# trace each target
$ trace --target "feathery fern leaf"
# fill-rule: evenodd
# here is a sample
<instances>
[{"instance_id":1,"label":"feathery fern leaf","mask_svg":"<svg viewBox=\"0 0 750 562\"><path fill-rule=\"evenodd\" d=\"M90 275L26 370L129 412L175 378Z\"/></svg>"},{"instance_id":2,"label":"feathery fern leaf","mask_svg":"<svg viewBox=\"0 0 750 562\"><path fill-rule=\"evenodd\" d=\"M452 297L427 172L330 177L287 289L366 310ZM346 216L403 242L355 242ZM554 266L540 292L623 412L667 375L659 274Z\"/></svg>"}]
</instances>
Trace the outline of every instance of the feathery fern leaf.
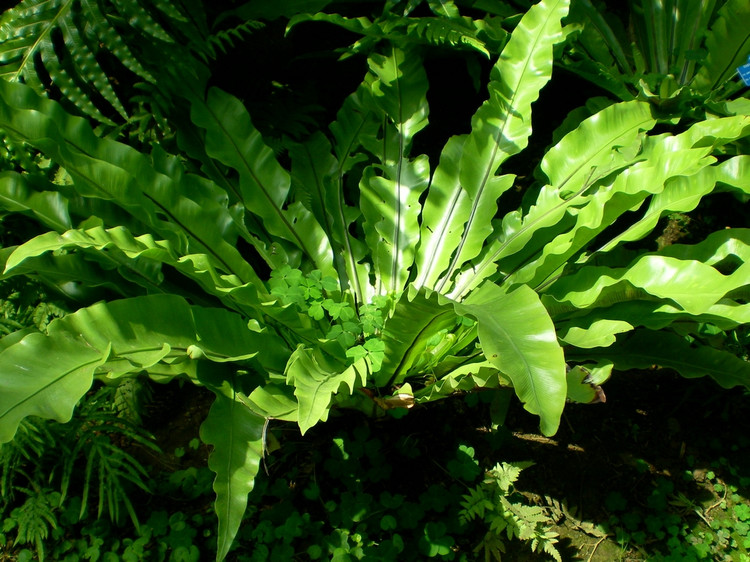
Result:
<instances>
[{"instance_id":1,"label":"feathery fern leaf","mask_svg":"<svg viewBox=\"0 0 750 562\"><path fill-rule=\"evenodd\" d=\"M91 98L92 90L96 91L125 119L126 111L113 89L110 81L96 59L100 47L91 39L98 30L102 41L113 47L116 34L101 34L104 18L96 2L79 3L74 0L24 0L21 4L7 11L0 21L0 76L11 81L24 81L40 92L46 87L35 67L38 60L49 74L49 79L58 87L64 96L85 113L101 121L112 123L95 105ZM131 69L138 68L137 61L124 44L120 43L115 50L128 64ZM150 78L146 71L141 71L141 77Z\"/></svg>"},{"instance_id":2,"label":"feathery fern leaf","mask_svg":"<svg viewBox=\"0 0 750 562\"><path fill-rule=\"evenodd\" d=\"M219 52L225 54L229 49L234 47L236 42L243 41L246 37L255 31L264 27L265 23L255 20L249 20L230 28L215 32L208 36L204 44L204 50L198 53L205 60L217 58Z\"/></svg>"},{"instance_id":3,"label":"feathery fern leaf","mask_svg":"<svg viewBox=\"0 0 750 562\"><path fill-rule=\"evenodd\" d=\"M6 11L0 19L0 77L10 81L23 81L40 93L55 85L62 97L84 114L100 122L112 125L115 120L127 120L130 115L122 100L123 94L115 90L116 82L101 63L102 55L107 53L137 77L148 83L156 83L157 79L144 65L138 54L131 47L132 37L163 48L151 49L163 54L164 46L176 43L173 37L180 29L180 35L200 37L199 29L174 4L164 0L149 3L149 10L136 0L25 0ZM174 26L174 30L166 30L158 21L163 20Z\"/></svg>"},{"instance_id":4,"label":"feathery fern leaf","mask_svg":"<svg viewBox=\"0 0 750 562\"><path fill-rule=\"evenodd\" d=\"M448 46L452 48L464 48L477 51L489 58L491 53L499 53L507 40L508 34L502 27L499 18L488 17L475 20L468 17L423 17L419 18L395 15L387 10L384 14L372 21L365 17L347 18L337 14L318 13L313 15L301 14L293 17L288 26L288 30L305 21L324 21L341 27L364 37L350 46L344 56L353 53L370 53L378 42L387 40L399 45Z\"/></svg>"},{"instance_id":5,"label":"feathery fern leaf","mask_svg":"<svg viewBox=\"0 0 750 562\"><path fill-rule=\"evenodd\" d=\"M11 516L18 526L15 544L21 543L25 544L34 543L36 547L38 557L40 562L44 562L44 540L48 537L50 528L57 528L57 520L51 507L57 503L58 494L47 489L38 489L34 491L24 488L19 490L27 494L28 498L22 506L14 510Z\"/></svg>"}]
</instances>

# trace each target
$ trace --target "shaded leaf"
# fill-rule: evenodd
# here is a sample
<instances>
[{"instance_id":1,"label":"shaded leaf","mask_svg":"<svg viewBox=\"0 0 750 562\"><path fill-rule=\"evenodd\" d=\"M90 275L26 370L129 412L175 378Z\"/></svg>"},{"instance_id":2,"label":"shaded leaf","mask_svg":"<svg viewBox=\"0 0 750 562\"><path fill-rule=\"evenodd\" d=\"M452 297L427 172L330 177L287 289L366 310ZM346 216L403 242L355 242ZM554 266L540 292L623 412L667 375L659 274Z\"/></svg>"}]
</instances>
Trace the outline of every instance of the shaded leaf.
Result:
<instances>
[{"instance_id":1,"label":"shaded leaf","mask_svg":"<svg viewBox=\"0 0 750 562\"><path fill-rule=\"evenodd\" d=\"M200 431L201 440L214 448L208 459L208 467L217 474L212 488L216 494L215 507L219 522L217 540L216 560L223 560L227 554L239 528L247 505L247 498L254 486L254 479L258 472L263 453L263 434L266 418L249 409L239 398L238 394L228 380L221 388L211 388L217 395L205 421L201 424Z\"/></svg>"},{"instance_id":2,"label":"shaded leaf","mask_svg":"<svg viewBox=\"0 0 750 562\"><path fill-rule=\"evenodd\" d=\"M750 363L739 358L728 352L696 344L692 345L682 337L666 332L658 332L641 329L636 331L604 350L584 350L571 353L570 357L611 361L616 369L624 371L631 369L645 369L656 365L674 370L684 377L691 378L709 376L724 388L731 388L738 385L750 387Z\"/></svg>"}]
</instances>

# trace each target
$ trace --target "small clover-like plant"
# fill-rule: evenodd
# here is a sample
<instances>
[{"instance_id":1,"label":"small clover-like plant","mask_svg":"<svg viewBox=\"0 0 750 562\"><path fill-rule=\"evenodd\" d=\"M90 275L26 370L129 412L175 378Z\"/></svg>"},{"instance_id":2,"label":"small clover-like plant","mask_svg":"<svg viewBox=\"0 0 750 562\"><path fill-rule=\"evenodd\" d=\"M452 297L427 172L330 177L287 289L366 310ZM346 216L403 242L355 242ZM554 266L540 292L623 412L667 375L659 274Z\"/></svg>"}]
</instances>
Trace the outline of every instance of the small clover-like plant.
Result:
<instances>
[{"instance_id":1,"label":"small clover-like plant","mask_svg":"<svg viewBox=\"0 0 750 562\"><path fill-rule=\"evenodd\" d=\"M329 326L325 334L325 339L338 342L345 351L345 355L355 362L361 359L367 359L371 364L374 371L380 370L385 352L385 343L378 337L384 326L384 312L389 302L386 297L380 296L372 299L372 303L361 305L357 311L347 299L340 295L337 279L322 274L321 270L313 270L306 274L299 270L286 265L271 272L269 283L270 293L278 298L284 306L294 306L297 311L308 316L317 322L322 322Z\"/></svg>"}]
</instances>

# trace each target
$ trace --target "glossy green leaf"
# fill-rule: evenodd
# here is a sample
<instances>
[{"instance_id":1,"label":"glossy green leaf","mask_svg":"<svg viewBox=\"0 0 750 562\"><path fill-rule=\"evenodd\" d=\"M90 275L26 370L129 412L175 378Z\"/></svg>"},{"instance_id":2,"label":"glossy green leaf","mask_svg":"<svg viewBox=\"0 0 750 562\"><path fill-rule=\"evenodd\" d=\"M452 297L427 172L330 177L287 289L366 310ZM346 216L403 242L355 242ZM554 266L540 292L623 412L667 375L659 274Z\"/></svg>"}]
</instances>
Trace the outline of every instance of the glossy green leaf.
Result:
<instances>
[{"instance_id":1,"label":"glossy green leaf","mask_svg":"<svg viewBox=\"0 0 750 562\"><path fill-rule=\"evenodd\" d=\"M586 292L594 286L599 275L607 276L607 272L619 271L618 275L627 269L618 270L603 268L597 273L583 268L577 273L561 279L542 299L560 328L559 333L564 334L574 327L583 330L582 335L592 329L591 336L598 332L600 338L605 336L607 326L617 327L617 323L599 322L604 319L626 322L634 326L643 326L653 329L661 329L675 322L689 321L710 323L727 331L750 320L750 305L732 300L734 293L740 298L745 290L741 276L737 278L738 286L699 312L688 310L670 299L656 298L643 287L637 287L631 282L610 284L602 278L602 291L593 290L587 297L595 299L586 309L570 305L552 298L557 289L565 285L572 286L578 284L576 300L579 304L583 304ZM698 244L675 244L660 250L659 257L677 261L699 269L709 268L725 282L750 260L750 231L746 229L726 229L713 233ZM657 278L647 282L662 291L667 291L670 285ZM710 303L717 296L712 287L713 297L708 294L697 294L692 296ZM682 283L691 283L691 279L682 279ZM612 337L621 330L609 332ZM697 290L699 280L695 280Z\"/></svg>"},{"instance_id":2,"label":"glossy green leaf","mask_svg":"<svg viewBox=\"0 0 750 562\"><path fill-rule=\"evenodd\" d=\"M459 319L453 307L449 301L440 298L435 292L428 298L421 292L408 298L405 294L397 304L391 316L386 322L381 338L385 345L384 358L381 368L375 375L375 384L379 387L387 387L404 382L412 369L419 373L425 366L425 352L431 340L440 333L455 328Z\"/></svg>"},{"instance_id":3,"label":"glossy green leaf","mask_svg":"<svg viewBox=\"0 0 750 562\"><path fill-rule=\"evenodd\" d=\"M527 283L538 287L586 247L586 245L622 216L624 221L651 196L650 206L639 220L586 257L590 259L598 253L608 251L623 241L639 239L651 232L663 214L683 209L690 210L699 203L702 197L712 191L715 181L713 150L714 146L746 135L748 120L744 117L731 117L696 123L685 132L675 136L661 135L644 138L642 151L635 157L638 161L617 175L612 181L598 185L590 195L582 194L567 207L572 227L562 220L555 224L544 223L547 227L544 234L545 245L533 260L527 255L534 246L533 239L527 243L524 253L499 262L498 267L504 274L503 281L510 284ZM550 236L555 229L564 231L556 237Z\"/></svg>"},{"instance_id":4,"label":"glossy green leaf","mask_svg":"<svg viewBox=\"0 0 750 562\"><path fill-rule=\"evenodd\" d=\"M558 428L566 396L565 361L562 350L558 343L552 321L537 294L524 285L509 293L505 293L498 287L492 284L486 284L473 292L464 302L455 304L458 313L473 317L477 320L479 338L485 357L502 373L511 379L516 393L528 411L539 416L541 431L546 435L553 435Z\"/></svg>"},{"instance_id":5,"label":"glossy green leaf","mask_svg":"<svg viewBox=\"0 0 750 562\"><path fill-rule=\"evenodd\" d=\"M614 343L616 339L616 334L632 330L634 326L627 322L622 320L610 320L604 318L594 320L582 327L580 323L564 324L562 330L558 328L558 337L563 344L571 345L576 347L583 348L606 347Z\"/></svg>"},{"instance_id":6,"label":"glossy green leaf","mask_svg":"<svg viewBox=\"0 0 750 562\"><path fill-rule=\"evenodd\" d=\"M652 232L662 217L674 212L689 212L696 208L703 197L713 191L715 184L715 168L708 167L690 176L679 176L671 178L664 186L664 190L654 195L643 217L623 232L602 246L601 251L607 251L620 243L638 240Z\"/></svg>"},{"instance_id":7,"label":"glossy green leaf","mask_svg":"<svg viewBox=\"0 0 750 562\"><path fill-rule=\"evenodd\" d=\"M613 363L605 363L603 364L596 364L576 365L567 372L567 398L571 401L586 404L598 401L603 401L601 390L597 386L608 380L611 375L613 367Z\"/></svg>"},{"instance_id":8,"label":"glossy green leaf","mask_svg":"<svg viewBox=\"0 0 750 562\"><path fill-rule=\"evenodd\" d=\"M404 289L414 258L414 250L419 238L419 199L429 181L429 162L426 156L410 159L409 152L413 136L427 125L427 82L420 58L416 52L399 49L391 44L384 55L373 54L368 61L371 72L368 76L372 103L384 117L383 131L376 137L362 140L379 161L378 165L366 169L360 182L360 205L365 221L363 225L368 246L372 249L372 259L378 278L378 291L382 294L398 294Z\"/></svg>"},{"instance_id":9,"label":"glossy green leaf","mask_svg":"<svg viewBox=\"0 0 750 562\"><path fill-rule=\"evenodd\" d=\"M311 212L333 246L334 242L345 238L345 233L340 232L340 223L336 223L332 210L336 207L328 207L327 203L331 198L331 192L336 189L336 179L338 162L331 152L332 148L330 143L323 133L317 132L303 143L291 145L290 156L292 161L291 176L292 188L299 194L302 204ZM343 258L338 251L334 251L336 269L339 279L348 279Z\"/></svg>"},{"instance_id":10,"label":"glossy green leaf","mask_svg":"<svg viewBox=\"0 0 750 562\"><path fill-rule=\"evenodd\" d=\"M365 385L371 368L366 358L360 359L351 365L342 370L340 364L336 364L327 359L324 355L300 346L291 356L286 371L287 385L294 385L294 393L297 398L299 406L298 415L298 422L302 435L319 422L327 419L333 395L339 393L343 388L347 388L350 395L354 393L356 389Z\"/></svg>"},{"instance_id":11,"label":"glossy green leaf","mask_svg":"<svg viewBox=\"0 0 750 562\"><path fill-rule=\"evenodd\" d=\"M237 276L241 283L252 283L262 292L264 287L253 270L227 238L234 232L235 219L223 203L208 198L193 200L186 197L179 185L166 176L155 171L148 158L130 147L107 139L98 139L85 120L66 114L56 102L41 99L27 86L0 81L0 126L13 136L41 150L64 167L73 178L76 188L81 195L112 201L145 223L165 239L173 243L178 251L186 253L204 253L225 273Z\"/></svg>"},{"instance_id":12,"label":"glossy green leaf","mask_svg":"<svg viewBox=\"0 0 750 562\"><path fill-rule=\"evenodd\" d=\"M442 152L439 164L433 175L428 194L422 209L421 219L420 240L416 255L417 277L413 286L418 289L424 287L430 288L434 287L440 275L449 266L453 249L457 247L461 240L465 219L470 212L471 201L467 192L460 187L458 168L466 136L456 136L449 139Z\"/></svg>"},{"instance_id":13,"label":"glossy green leaf","mask_svg":"<svg viewBox=\"0 0 750 562\"><path fill-rule=\"evenodd\" d=\"M456 18L460 16L458 9L452 0L428 0L428 4L433 13L448 18Z\"/></svg>"},{"instance_id":14,"label":"glossy green leaf","mask_svg":"<svg viewBox=\"0 0 750 562\"><path fill-rule=\"evenodd\" d=\"M212 157L238 171L240 179L241 201L245 208L259 217L265 230L272 234L290 242L303 251L326 274L333 274L332 267L333 255L327 238L321 227L310 213L302 206L285 208L291 184L289 173L277 162L272 150L264 143L260 134L253 126L249 115L240 100L216 88L211 88L205 102L195 99L192 104L191 117L194 123L206 130L206 152Z\"/></svg>"},{"instance_id":15,"label":"glossy green leaf","mask_svg":"<svg viewBox=\"0 0 750 562\"><path fill-rule=\"evenodd\" d=\"M498 372L490 361L480 361L462 366L441 377L438 381L421 389L415 393L415 402L420 403L431 402L451 395L459 391L469 392L479 389L496 388L500 386L511 386L511 381Z\"/></svg>"},{"instance_id":16,"label":"glossy green leaf","mask_svg":"<svg viewBox=\"0 0 750 562\"><path fill-rule=\"evenodd\" d=\"M750 195L750 155L740 155L729 159L715 167L716 181L740 192L745 195Z\"/></svg>"},{"instance_id":17,"label":"glossy green leaf","mask_svg":"<svg viewBox=\"0 0 750 562\"><path fill-rule=\"evenodd\" d=\"M649 104L642 102L628 102L612 105L583 121L576 129L569 133L545 154L540 166L550 184L559 190L561 198L567 199L577 192L589 182L593 170L594 177L604 177L610 172L633 162L640 149L644 131L648 131L656 124Z\"/></svg>"},{"instance_id":18,"label":"glossy green leaf","mask_svg":"<svg viewBox=\"0 0 750 562\"><path fill-rule=\"evenodd\" d=\"M358 163L367 159L362 146L363 140L376 135L381 122L374 108L365 101L369 98L367 85L363 84L345 100L336 120L330 127L333 138L333 151L337 161L337 167L332 182L332 189L326 192L325 206L331 212L333 244L345 265L347 273L347 280L341 279L342 288L349 285L358 303L368 303L374 292L369 282L369 264L362 263L367 253L367 249L364 243L352 234L350 227L361 215L361 211L347 204L345 194L345 175Z\"/></svg>"},{"instance_id":19,"label":"glossy green leaf","mask_svg":"<svg viewBox=\"0 0 750 562\"><path fill-rule=\"evenodd\" d=\"M573 307L581 309L627 299L629 295L647 298L639 290L659 299L669 299L691 314L702 314L732 291L746 286L750 277L750 263L744 263L727 276L708 265L694 260L683 260L657 255L647 255L638 259L628 268L615 270L604 267L586 267L573 275L563 278L546 293L559 302L564 302Z\"/></svg>"},{"instance_id":20,"label":"glossy green leaf","mask_svg":"<svg viewBox=\"0 0 750 562\"><path fill-rule=\"evenodd\" d=\"M68 209L68 201L58 192L51 189L47 191L37 191L32 189L25 177L15 172L8 171L0 173L0 208L10 212L21 212L35 217L45 226L62 232L72 227L71 220ZM54 188L51 184L49 187Z\"/></svg>"},{"instance_id":21,"label":"glossy green leaf","mask_svg":"<svg viewBox=\"0 0 750 562\"><path fill-rule=\"evenodd\" d=\"M262 415L268 419L275 419L297 423L298 419L298 404L293 393L293 388L286 385L276 384L271 384L254 389L248 397L238 396L252 411Z\"/></svg>"},{"instance_id":22,"label":"glossy green leaf","mask_svg":"<svg viewBox=\"0 0 750 562\"><path fill-rule=\"evenodd\" d=\"M579 249L580 245L574 245L577 232L564 217L571 216L580 221L582 233L606 226L603 203L613 199L615 217L633 206L634 201L620 201L619 193L625 190L609 186L594 187L598 181L613 171L636 161L643 138L643 131L652 128L655 123L648 105L640 102L630 102L610 106L586 120L548 152L541 165L551 176L548 184L543 186L536 200L524 216L519 212L508 213L503 219L499 234L488 246L480 261L472 268L460 273L453 294L463 295L501 267L499 280L513 283L530 281L523 278L507 281L509 277L520 264L526 264L539 243L533 239L540 231L545 233L541 243L549 243L548 247L542 249L542 262L547 260L545 253L564 256ZM636 178L628 182L628 172L616 176L631 191L644 191L645 185ZM562 231L561 240L551 241L550 232ZM528 271L534 272L542 264L531 264ZM558 266L550 264L547 268L553 271Z\"/></svg>"},{"instance_id":23,"label":"glossy green leaf","mask_svg":"<svg viewBox=\"0 0 750 562\"><path fill-rule=\"evenodd\" d=\"M750 322L750 305L738 303L729 299L723 299L707 309L704 313L696 315L688 313L678 305L672 305L656 300L638 300L626 299L609 306L591 309L587 314L578 315L570 319L555 321L559 336L563 343L582 348L605 347L614 343L617 335L627 331L634 327L643 327L653 330L658 330L673 326L685 327L691 324L697 327L702 324L712 325L722 330L731 330Z\"/></svg>"},{"instance_id":24,"label":"glossy green leaf","mask_svg":"<svg viewBox=\"0 0 750 562\"><path fill-rule=\"evenodd\" d=\"M108 295L124 297L136 295L144 291L128 283L115 271L108 271L87 260L80 254L64 254L56 255L49 253L37 257L26 259L11 271L3 274L2 279L18 275L22 275L38 280L73 302L86 303L98 301ZM10 247L0 250L0 268L5 269L6 260L18 247Z\"/></svg>"},{"instance_id":25,"label":"glossy green leaf","mask_svg":"<svg viewBox=\"0 0 750 562\"><path fill-rule=\"evenodd\" d=\"M250 331L241 317L226 310L192 307L183 299L174 295L155 295L97 304L51 322L47 334L31 334L4 349L0 355L0 434L5 441L13 437L18 423L24 416L33 415L67 421L75 405L91 385L94 376L118 377L130 373L137 373L168 357L181 359L183 363L173 363L174 373L189 372L190 359L209 359L213 361L247 361L265 347L275 347L266 333Z\"/></svg>"},{"instance_id":26,"label":"glossy green leaf","mask_svg":"<svg viewBox=\"0 0 750 562\"><path fill-rule=\"evenodd\" d=\"M730 353L706 346L692 345L682 337L666 332L657 332L642 329L632 333L608 348L592 350L583 350L571 353L570 357L578 360L582 358L611 361L617 370L644 369L656 365L674 370L684 377L691 378L709 376L724 388L739 386L750 387L750 363L741 359Z\"/></svg>"},{"instance_id":27,"label":"glossy green leaf","mask_svg":"<svg viewBox=\"0 0 750 562\"><path fill-rule=\"evenodd\" d=\"M531 130L531 104L538 98L539 92L550 78L552 69L553 47L564 39L561 20L567 13L569 3L565 0L545 0L534 6L526 13L513 32L498 61L491 71L489 89L490 99L484 103L472 118L472 130L464 142L459 163L460 186L465 192L471 205L461 204L453 205L454 197L445 198L443 188L433 195L446 202L438 201L437 206L451 205L447 210L457 215L444 223L444 227L453 230L463 225L462 235L456 247L446 247L441 250L452 254L449 268L434 288L447 294L455 272L465 263L478 255L486 238L493 232L491 222L497 211L497 200L512 184L513 177L495 175L498 168L506 159L526 147ZM446 165L453 165L448 158Z\"/></svg>"},{"instance_id":28,"label":"glossy green leaf","mask_svg":"<svg viewBox=\"0 0 750 562\"><path fill-rule=\"evenodd\" d=\"M6 263L4 275L31 274L45 281L51 278L68 283L73 282L91 287L105 286L126 294L124 284L108 271L115 269L121 277L139 285L151 293L181 292L181 289L165 284L161 265L167 264L198 283L206 292L217 296L226 302L229 307L242 311L250 316L257 315L254 311L265 297L263 293L259 294L254 284L242 284L236 277L224 275L218 270L210 256L203 254L180 256L172 243L164 240L157 240L148 234L135 237L124 227L105 229L97 227L83 230L72 230L59 234L52 232L35 237L13 251ZM103 270L96 268L81 257L84 255L100 264ZM66 285L60 288L69 292L70 288ZM195 299L201 299L199 295L188 295ZM71 253L64 254L65 249Z\"/></svg>"},{"instance_id":29,"label":"glossy green leaf","mask_svg":"<svg viewBox=\"0 0 750 562\"><path fill-rule=\"evenodd\" d=\"M216 560L223 560L226 556L241 524L246 508L249 494L253 488L263 454L263 433L266 422L266 418L249 409L241 400L239 395L228 381L221 387L212 389L217 395L205 421L201 424L200 431L201 440L214 448L208 459L208 466L216 475L213 486L216 495L215 508L219 523L218 527Z\"/></svg>"},{"instance_id":30,"label":"glossy green leaf","mask_svg":"<svg viewBox=\"0 0 750 562\"><path fill-rule=\"evenodd\" d=\"M96 369L109 358L110 348L98 349L88 346L82 338L59 337L49 336L39 333L32 333L0 352L0 364L2 371L0 378L0 444L12 440L22 419L28 416L39 416L65 423L71 419L74 407L91 386Z\"/></svg>"},{"instance_id":31,"label":"glossy green leaf","mask_svg":"<svg viewBox=\"0 0 750 562\"><path fill-rule=\"evenodd\" d=\"M139 284L156 291L161 292L158 288L162 278L158 263L178 260L171 259L173 254L169 244L162 241L160 245L148 234L135 239L125 228L118 227L108 230L98 228L83 230L70 230L61 234L53 232L35 237L16 249L10 256L5 265L4 275L13 274L16 269L42 255L70 248L96 248L106 269L121 267L128 270L132 277L136 277ZM149 262L157 267L147 267Z\"/></svg>"}]
</instances>

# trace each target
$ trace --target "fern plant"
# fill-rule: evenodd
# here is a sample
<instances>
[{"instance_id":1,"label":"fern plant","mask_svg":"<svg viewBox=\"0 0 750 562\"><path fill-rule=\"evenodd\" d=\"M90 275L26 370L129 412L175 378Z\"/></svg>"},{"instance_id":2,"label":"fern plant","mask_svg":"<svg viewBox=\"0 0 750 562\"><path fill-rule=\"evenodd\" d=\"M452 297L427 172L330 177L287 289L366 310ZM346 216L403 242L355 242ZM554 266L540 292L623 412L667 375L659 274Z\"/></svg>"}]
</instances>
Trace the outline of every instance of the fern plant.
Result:
<instances>
[{"instance_id":1,"label":"fern plant","mask_svg":"<svg viewBox=\"0 0 750 562\"><path fill-rule=\"evenodd\" d=\"M524 504L522 495L515 492L513 484L517 481L522 470L529 467L533 463L502 463L497 464L485 474L485 480L463 496L459 518L465 523L476 520L484 523L488 529L484 537L475 549L476 553L482 553L485 561L495 560L500 561L506 547L503 535L509 540L517 539L528 542L533 552L544 552L558 562L563 559L555 546L558 534L551 529L550 518L543 508Z\"/></svg>"},{"instance_id":2,"label":"fern plant","mask_svg":"<svg viewBox=\"0 0 750 562\"><path fill-rule=\"evenodd\" d=\"M150 82L156 81L151 73L144 67L118 32L113 20L130 21L142 32L162 41L173 41L150 13L134 2L120 2L104 7L98 1L82 2L74 0L55 0L49 1L26 0L5 12L0 20L0 76L9 81L23 81L41 92L50 85L45 84L36 67L39 63L62 95L84 113L106 123L114 123L107 114L112 110L126 120L128 113L114 89L110 77L96 58L103 49L116 56L120 63L139 77ZM162 2L157 5L173 17L174 10L169 3ZM102 97L107 105L104 114L95 102L95 96ZM116 16L106 16L113 9Z\"/></svg>"},{"instance_id":3,"label":"fern plant","mask_svg":"<svg viewBox=\"0 0 750 562\"><path fill-rule=\"evenodd\" d=\"M219 15L217 28L211 31L203 6L198 2L175 3L166 0L144 3L131 0L24 0L17 5L5 11L0 19L0 78L27 83L39 93L51 93L72 109L108 126L126 127L138 138L143 139L151 135L155 125L163 131L169 130L165 112L171 111L171 103L164 95L170 88L169 73L162 72L165 67L179 67L196 71L206 62L211 61L264 24L260 21L250 19L234 25L225 25L226 16Z\"/></svg>"},{"instance_id":4,"label":"fern plant","mask_svg":"<svg viewBox=\"0 0 750 562\"><path fill-rule=\"evenodd\" d=\"M498 54L507 41L509 35L503 27L504 18L487 14L483 19L474 19L461 15L453 2L431 2L426 2L435 16L431 17L413 17L409 15L418 7L419 2L387 2L379 16L371 18L361 16L352 18L330 13L299 14L292 17L287 27L288 30L305 21L325 22L339 26L362 37L342 53L342 57L350 56L355 53L369 53L382 40L397 41L404 44L437 47L447 47L453 50L471 50L481 53L489 59L491 55Z\"/></svg>"},{"instance_id":5,"label":"fern plant","mask_svg":"<svg viewBox=\"0 0 750 562\"><path fill-rule=\"evenodd\" d=\"M56 528L58 516L74 496L80 505L78 517L81 521L88 514L92 498L97 502L96 517L100 518L106 514L114 523L121 523L123 508L137 530L138 521L133 504L134 490L139 489L148 493L148 474L144 466L124 449L137 447L154 451L159 451L151 437L141 428L118 416L115 411L113 397L116 387L104 387L82 401L73 419L65 425L40 418L25 418L13 440L0 446L0 511L6 518L6 531L15 531L15 544L35 544L40 561L44 559L44 542L51 529Z\"/></svg>"},{"instance_id":6,"label":"fern plant","mask_svg":"<svg viewBox=\"0 0 750 562\"><path fill-rule=\"evenodd\" d=\"M14 509L5 521L4 531L10 531L15 530L16 534L14 545L23 544L31 544L35 546L39 562L44 562L44 541L48 538L51 529L57 529L57 520L54 510L59 500L59 493L47 488L41 488L37 486L35 489L19 488L26 496L26 501L20 506Z\"/></svg>"},{"instance_id":7,"label":"fern plant","mask_svg":"<svg viewBox=\"0 0 750 562\"><path fill-rule=\"evenodd\" d=\"M522 15L490 72L487 99L472 116L470 132L449 138L437 162L416 151L414 139L429 132L428 83L420 48L398 33L372 45L363 82L345 101L331 126L289 146L279 159L267 144L240 99L206 83L209 77L172 68L182 101L191 107L178 128L176 155L156 144L147 152L97 135L87 123L23 85L0 81L0 128L43 153L66 172L66 181L53 182L13 170L3 180L25 186L25 203L48 232L2 252L3 277L26 275L72 292L79 310L50 323L46 331L0 341L0 442L12 439L24 417L38 415L65 422L96 379L110 384L145 375L160 382L182 377L210 389L216 398L199 434L213 449L208 466L216 473L217 559L226 557L238 530L263 454L270 419L296 423L304 434L335 411L352 407L376 416L477 388L511 387L546 435L556 432L567 398L590 403L613 369L665 365L689 377L710 375L722 386L749 385L750 365L705 339L707 325L726 331L747 322L750 306L743 301L749 279L750 231L725 228L694 244L649 251L646 241L666 214L692 211L702 198L720 189L747 196L747 155L719 155L727 144L750 135L749 115L705 119L692 124L661 123L651 104L635 101L607 105L586 120L573 114L540 162L533 181L502 170L510 158L523 153L531 135L531 106L551 77L555 50L566 38L567 0L544 0Z\"/></svg>"},{"instance_id":8,"label":"fern plant","mask_svg":"<svg viewBox=\"0 0 750 562\"><path fill-rule=\"evenodd\" d=\"M33 488L35 483L40 482L46 483L47 479L43 476L46 466L50 460L48 453L53 450L56 440L51 424L40 418L27 418L21 423L13 441L2 445L0 449L0 458L2 469L0 481L0 497L2 501L2 509L0 513L7 514L8 509L14 505L18 490L28 494L29 486Z\"/></svg>"},{"instance_id":9,"label":"fern plant","mask_svg":"<svg viewBox=\"0 0 750 562\"><path fill-rule=\"evenodd\" d=\"M125 446L159 451L153 440L144 430L118 416L114 410L115 404L114 399L115 387L104 387L84 402L78 410L75 423L65 424L63 441L70 449L65 456L60 475L61 503L65 500L74 484L80 487L81 504L79 518L83 519L92 496L98 499L96 514L99 519L105 512L115 524L122 521L121 507L126 511L136 529L140 526L130 497L137 488L148 494L148 472L136 458L125 450ZM82 481L77 482L73 475L83 475Z\"/></svg>"},{"instance_id":10,"label":"fern plant","mask_svg":"<svg viewBox=\"0 0 750 562\"><path fill-rule=\"evenodd\" d=\"M705 0L698 2L679 0L658 1L650 0L630 0L627 20L621 19L592 0L577 0L572 4L571 20L582 26L581 32L573 38L562 62L566 67L611 92L623 100L640 99L651 101L664 111L678 114L695 107L704 113L707 105L712 111L731 112L729 108L721 109L721 103L739 93L744 86L737 76L736 70L750 53L750 33L744 23L750 16L750 4L745 0Z\"/></svg>"}]
</instances>

